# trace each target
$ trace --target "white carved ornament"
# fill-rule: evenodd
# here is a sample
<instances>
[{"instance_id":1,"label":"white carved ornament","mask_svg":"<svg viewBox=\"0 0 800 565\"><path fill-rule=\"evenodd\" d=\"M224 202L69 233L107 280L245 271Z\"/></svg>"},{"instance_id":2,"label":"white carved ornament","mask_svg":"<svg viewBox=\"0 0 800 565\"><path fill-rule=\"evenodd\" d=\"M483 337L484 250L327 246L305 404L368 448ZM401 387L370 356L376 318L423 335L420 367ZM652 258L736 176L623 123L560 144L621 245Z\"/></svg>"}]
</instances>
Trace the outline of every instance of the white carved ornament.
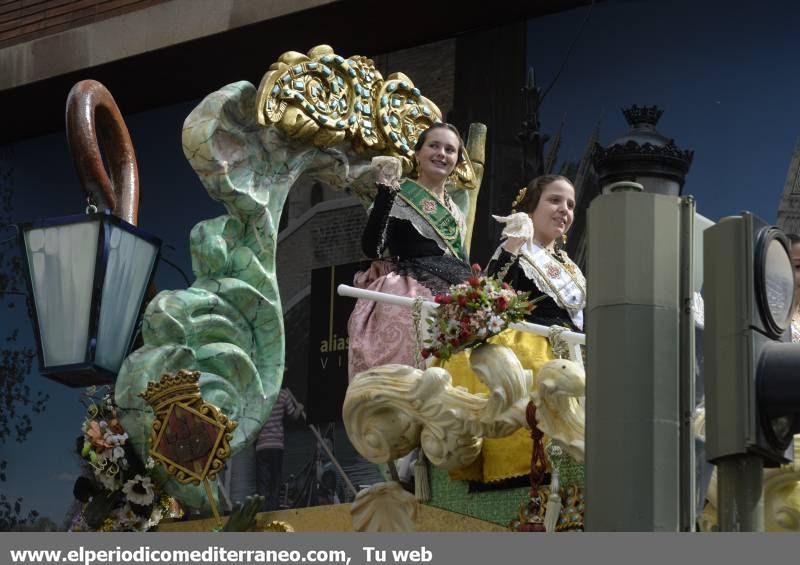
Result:
<instances>
[{"instance_id":1,"label":"white carved ornament","mask_svg":"<svg viewBox=\"0 0 800 565\"><path fill-rule=\"evenodd\" d=\"M462 468L473 462L480 452L483 438L504 437L527 425L524 414L531 398L537 405L537 419L542 430L579 461L583 461L583 408L579 400L585 388L583 368L568 360L551 361L540 369L535 392L530 370L523 369L515 354L509 348L493 344L484 344L474 349L470 356L471 367L489 390L489 394L472 394L462 387L453 387L451 375L444 369L432 366L424 371L403 365L383 365L358 374L350 384L344 401L343 416L346 430L353 445L362 456L375 463L383 463L403 456L420 445L431 463L446 470Z\"/></svg>"}]
</instances>

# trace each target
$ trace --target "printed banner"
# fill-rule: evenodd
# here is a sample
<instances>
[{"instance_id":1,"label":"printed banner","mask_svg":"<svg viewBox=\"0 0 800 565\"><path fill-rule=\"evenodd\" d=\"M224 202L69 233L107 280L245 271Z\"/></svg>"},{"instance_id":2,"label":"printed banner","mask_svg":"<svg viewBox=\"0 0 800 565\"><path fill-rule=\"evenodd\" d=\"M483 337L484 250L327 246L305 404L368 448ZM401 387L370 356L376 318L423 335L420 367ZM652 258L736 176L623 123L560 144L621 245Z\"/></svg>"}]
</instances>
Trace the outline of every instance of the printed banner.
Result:
<instances>
[{"instance_id":1,"label":"printed banner","mask_svg":"<svg viewBox=\"0 0 800 565\"><path fill-rule=\"evenodd\" d=\"M348 382L348 345L347 322L355 304L355 299L339 296L336 291L339 284L352 285L354 276L359 269L362 263L357 262L314 269L311 274L311 291L307 404L310 423L317 424L342 421L341 411Z\"/></svg>"}]
</instances>

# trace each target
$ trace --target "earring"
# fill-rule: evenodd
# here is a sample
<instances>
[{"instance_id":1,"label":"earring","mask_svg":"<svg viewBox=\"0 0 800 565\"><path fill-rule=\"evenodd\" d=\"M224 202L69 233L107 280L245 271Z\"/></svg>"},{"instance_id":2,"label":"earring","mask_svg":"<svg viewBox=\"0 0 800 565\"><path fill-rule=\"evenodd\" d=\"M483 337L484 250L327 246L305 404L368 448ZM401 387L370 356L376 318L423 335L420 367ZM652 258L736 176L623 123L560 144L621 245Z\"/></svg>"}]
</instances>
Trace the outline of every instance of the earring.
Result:
<instances>
[{"instance_id":1,"label":"earring","mask_svg":"<svg viewBox=\"0 0 800 565\"><path fill-rule=\"evenodd\" d=\"M565 232L561 237L562 243L562 245L566 245L567 241L567 236Z\"/></svg>"}]
</instances>

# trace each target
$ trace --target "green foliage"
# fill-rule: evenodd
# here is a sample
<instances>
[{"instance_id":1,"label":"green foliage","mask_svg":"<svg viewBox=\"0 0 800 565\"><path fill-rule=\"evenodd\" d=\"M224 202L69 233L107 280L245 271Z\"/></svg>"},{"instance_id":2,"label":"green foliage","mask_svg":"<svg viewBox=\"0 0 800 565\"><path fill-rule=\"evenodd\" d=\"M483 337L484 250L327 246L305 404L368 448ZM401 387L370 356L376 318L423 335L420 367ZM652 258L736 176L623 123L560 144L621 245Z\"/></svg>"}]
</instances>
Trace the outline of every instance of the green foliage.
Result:
<instances>
[{"instance_id":1,"label":"green foliage","mask_svg":"<svg viewBox=\"0 0 800 565\"><path fill-rule=\"evenodd\" d=\"M0 494L0 531L9 531L34 522L39 515L37 511L31 510L25 515L22 507L22 496L12 500L7 498L4 494Z\"/></svg>"}]
</instances>

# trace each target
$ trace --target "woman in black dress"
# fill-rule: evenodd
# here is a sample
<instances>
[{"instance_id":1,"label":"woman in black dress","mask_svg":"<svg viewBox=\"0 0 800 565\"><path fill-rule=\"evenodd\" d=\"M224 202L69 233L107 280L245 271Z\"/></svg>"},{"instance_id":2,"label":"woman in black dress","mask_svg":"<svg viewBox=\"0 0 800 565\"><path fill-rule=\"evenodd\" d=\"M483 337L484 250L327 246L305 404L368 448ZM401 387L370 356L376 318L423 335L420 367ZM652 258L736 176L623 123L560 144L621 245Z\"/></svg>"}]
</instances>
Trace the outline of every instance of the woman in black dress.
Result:
<instances>
[{"instance_id":1,"label":"woman in black dress","mask_svg":"<svg viewBox=\"0 0 800 565\"><path fill-rule=\"evenodd\" d=\"M450 285L464 281L471 273L465 249L466 225L464 215L445 189L449 177L462 158L463 143L455 126L437 122L419 136L415 149L417 179L399 179L399 160L378 167L378 191L362 237L362 248L368 258L373 259L370 269L357 275L354 285L371 290L410 297L421 296L429 300L436 294L446 292ZM409 308L359 299L348 323L349 347L349 379L374 366L393 363L415 365L415 330Z\"/></svg>"}]
</instances>

